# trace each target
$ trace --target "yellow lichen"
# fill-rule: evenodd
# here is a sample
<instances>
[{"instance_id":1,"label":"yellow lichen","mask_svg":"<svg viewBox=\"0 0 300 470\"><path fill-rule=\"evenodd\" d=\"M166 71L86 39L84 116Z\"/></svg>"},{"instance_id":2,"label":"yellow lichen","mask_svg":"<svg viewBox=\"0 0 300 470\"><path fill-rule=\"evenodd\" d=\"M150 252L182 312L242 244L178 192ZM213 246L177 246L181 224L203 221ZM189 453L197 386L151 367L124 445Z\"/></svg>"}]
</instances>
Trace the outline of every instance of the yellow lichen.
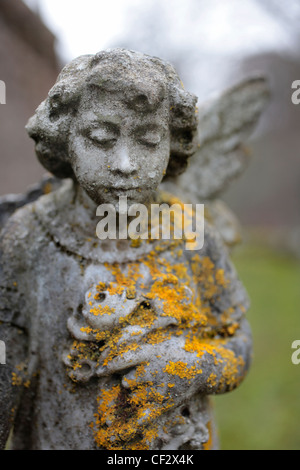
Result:
<instances>
[{"instance_id":1,"label":"yellow lichen","mask_svg":"<svg viewBox=\"0 0 300 470\"><path fill-rule=\"evenodd\" d=\"M197 366L188 367L187 363L185 363L181 361L174 362L170 361L165 368L164 371L171 375L175 375L183 379L185 378L187 379L191 379L198 375L202 373L201 369L197 368Z\"/></svg>"},{"instance_id":2,"label":"yellow lichen","mask_svg":"<svg viewBox=\"0 0 300 470\"><path fill-rule=\"evenodd\" d=\"M101 315L105 315L103 314L110 315L114 313L115 313L115 308L112 308L106 305L104 306L99 305L97 306L96 306L91 309L90 308L90 313L91 313L96 316Z\"/></svg>"},{"instance_id":3,"label":"yellow lichen","mask_svg":"<svg viewBox=\"0 0 300 470\"><path fill-rule=\"evenodd\" d=\"M162 372L171 377L189 381L202 374L202 360L211 359L218 372L210 374L206 382L217 391L234 388L241 380L243 360L226 347L226 339L234 334L239 326L237 322L232 319L236 309L232 307L222 312L215 307L216 303L224 294L230 283L225 274L209 257L201 256L197 252L188 263L181 240L169 240L155 245L148 255L136 262L123 265L117 263L104 265L112 276L112 282L106 284L102 282L97 284L97 292L89 312L95 315L114 315L116 311L104 304L97 305L102 293L122 296L126 291L126 299L131 300L141 296L142 301L127 315L119 316L119 320L113 328L105 331L83 327L81 331L94 336L96 341L74 341L70 358L70 369L75 371L86 360L94 361L96 367L104 367L117 358L123 357L129 352L137 351L147 344L157 345L177 335L184 344L184 351L191 354L191 362L177 361L164 363L163 370L151 371L153 381L145 379L147 363L140 364L135 370L135 379L124 379L128 388L124 388L120 383L109 388L104 388L99 391L95 421L91 424L97 445L102 448L110 450L125 449L137 450L150 448L158 435L157 418L171 408L174 403L171 397L175 383L159 381L157 386L153 383ZM125 328L131 326L137 326L141 328L130 333L130 340L122 341ZM170 326L162 328L156 327L158 317L166 317L170 319ZM152 239L145 241L134 241L132 246L136 247L143 243L153 243ZM176 213L173 218L173 226L182 221ZM169 203L179 203L176 199L169 199ZM148 271L149 278L144 279L144 273ZM243 306L237 306L241 311Z\"/></svg>"},{"instance_id":4,"label":"yellow lichen","mask_svg":"<svg viewBox=\"0 0 300 470\"><path fill-rule=\"evenodd\" d=\"M21 377L19 376L14 372L12 372L12 385L15 386L21 386L23 381Z\"/></svg>"}]
</instances>

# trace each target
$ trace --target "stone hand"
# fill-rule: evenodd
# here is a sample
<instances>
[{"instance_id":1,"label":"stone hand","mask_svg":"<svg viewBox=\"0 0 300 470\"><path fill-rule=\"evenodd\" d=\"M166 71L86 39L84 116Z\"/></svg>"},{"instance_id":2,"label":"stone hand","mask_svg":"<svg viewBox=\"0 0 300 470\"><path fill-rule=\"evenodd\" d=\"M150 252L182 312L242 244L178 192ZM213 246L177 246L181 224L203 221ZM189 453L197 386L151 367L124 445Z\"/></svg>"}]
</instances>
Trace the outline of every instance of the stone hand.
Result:
<instances>
[{"instance_id":1,"label":"stone hand","mask_svg":"<svg viewBox=\"0 0 300 470\"><path fill-rule=\"evenodd\" d=\"M221 343L217 340L208 341L204 340L190 339L187 332L179 336L173 335L167 340L157 344L146 344L134 350L129 350L109 361L105 367L99 367L96 372L98 376L124 373L121 384L132 397L139 396L143 392L145 412L141 419L141 423L153 419L153 414L160 414L183 403L197 393L214 393L226 389L231 389L238 385L243 375L244 363L242 357L237 357L232 349L228 348L226 342Z\"/></svg>"}]
</instances>

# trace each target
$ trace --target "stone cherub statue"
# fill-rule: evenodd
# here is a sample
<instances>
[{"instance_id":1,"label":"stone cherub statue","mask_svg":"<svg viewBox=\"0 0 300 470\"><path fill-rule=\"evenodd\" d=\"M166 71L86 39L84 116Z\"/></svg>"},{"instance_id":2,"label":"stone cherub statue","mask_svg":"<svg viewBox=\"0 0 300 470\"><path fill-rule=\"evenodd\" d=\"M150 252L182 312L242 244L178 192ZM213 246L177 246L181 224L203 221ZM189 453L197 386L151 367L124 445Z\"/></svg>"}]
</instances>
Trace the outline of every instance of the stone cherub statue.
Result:
<instances>
[{"instance_id":1,"label":"stone cherub statue","mask_svg":"<svg viewBox=\"0 0 300 470\"><path fill-rule=\"evenodd\" d=\"M184 170L197 145L197 113L195 96L186 92L172 66L160 59L121 49L115 49L80 57L64 67L56 83L27 126L28 133L35 140L37 156L45 168L60 178L68 178L60 188L17 210L7 221L2 232L0 250L1 262L0 339L6 342L7 364L0 367L0 441L3 448L13 427L11 447L15 449L205 449L217 447L209 395L230 391L239 385L248 370L251 356L251 336L245 313L248 308L247 296L228 257L227 250L217 230L205 219L204 247L199 251L187 250L183 240L132 239L100 240L95 233L98 205L108 203L117 207L120 196L127 196L128 204L142 203L149 207L154 201L170 204L175 198L157 190L164 177L174 177Z\"/></svg>"}]
</instances>

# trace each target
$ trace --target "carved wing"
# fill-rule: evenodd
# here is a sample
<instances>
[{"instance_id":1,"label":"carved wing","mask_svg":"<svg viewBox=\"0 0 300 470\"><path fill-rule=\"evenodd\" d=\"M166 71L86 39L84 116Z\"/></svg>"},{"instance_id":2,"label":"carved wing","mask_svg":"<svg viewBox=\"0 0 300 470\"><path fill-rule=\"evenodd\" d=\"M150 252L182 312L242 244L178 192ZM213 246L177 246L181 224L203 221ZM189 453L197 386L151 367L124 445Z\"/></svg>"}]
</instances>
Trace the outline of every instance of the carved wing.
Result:
<instances>
[{"instance_id":1,"label":"carved wing","mask_svg":"<svg viewBox=\"0 0 300 470\"><path fill-rule=\"evenodd\" d=\"M243 143L250 135L256 126L260 116L266 107L269 99L269 85L264 77L254 77L246 80L210 100L199 107L198 150L190 160L188 170L174 180L164 183L164 188L173 193L179 190L184 199L199 202L217 197L233 179L245 169L250 155Z\"/></svg>"}]
</instances>

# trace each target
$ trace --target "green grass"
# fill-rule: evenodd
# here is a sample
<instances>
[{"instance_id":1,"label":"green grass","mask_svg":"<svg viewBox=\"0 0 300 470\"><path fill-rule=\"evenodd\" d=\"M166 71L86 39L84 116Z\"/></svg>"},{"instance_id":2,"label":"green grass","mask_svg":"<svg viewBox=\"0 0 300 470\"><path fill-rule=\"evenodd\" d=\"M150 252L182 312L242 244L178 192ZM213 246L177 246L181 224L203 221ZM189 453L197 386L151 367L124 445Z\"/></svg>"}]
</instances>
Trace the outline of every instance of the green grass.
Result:
<instances>
[{"instance_id":1,"label":"green grass","mask_svg":"<svg viewBox=\"0 0 300 470\"><path fill-rule=\"evenodd\" d=\"M236 390L228 394L215 397L216 412L221 449L300 449L300 365L294 365L291 361L292 350L291 345L295 339L300 339L300 269L299 262L286 255L275 252L264 246L246 245L235 252L232 258L241 279L246 287L251 300L251 308L248 314L248 319L252 327L254 343L254 357L251 369L243 384Z\"/></svg>"}]
</instances>

